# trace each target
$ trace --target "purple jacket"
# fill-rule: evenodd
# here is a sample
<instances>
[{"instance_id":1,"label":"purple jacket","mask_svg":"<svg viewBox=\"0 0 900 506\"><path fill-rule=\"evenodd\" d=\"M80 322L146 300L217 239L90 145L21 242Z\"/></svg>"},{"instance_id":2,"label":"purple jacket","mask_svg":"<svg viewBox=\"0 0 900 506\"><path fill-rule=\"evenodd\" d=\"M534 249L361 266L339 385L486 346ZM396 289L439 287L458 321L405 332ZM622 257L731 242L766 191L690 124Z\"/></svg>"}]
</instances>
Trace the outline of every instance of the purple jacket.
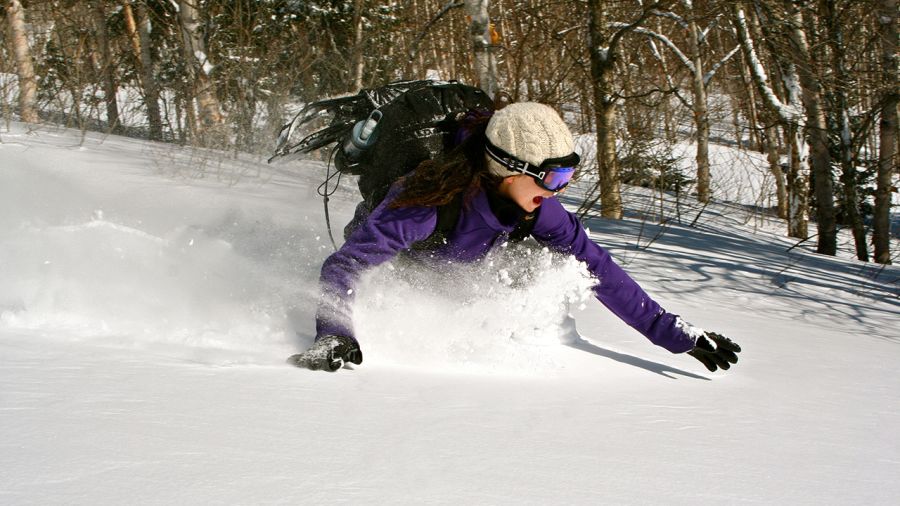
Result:
<instances>
[{"instance_id":1,"label":"purple jacket","mask_svg":"<svg viewBox=\"0 0 900 506\"><path fill-rule=\"evenodd\" d=\"M350 236L340 249L324 261L321 273L322 296L317 313L317 338L328 335L341 335L354 338L351 306L355 287L362 271L390 260L413 244L429 237L437 226L437 207L411 207L392 209L386 206L398 194L399 188L394 188L388 196ZM679 317L665 311L652 299L614 262L608 252L590 240L576 216L564 209L556 198L547 198L539 207L532 235L541 244L553 250L571 254L586 264L590 272L600 280L593 289L599 301L626 323L636 329L654 343L674 353L686 352L693 348L695 342L676 322ZM448 235L446 244L429 253L440 259L470 262L483 258L494 246L504 242L516 223L504 224L492 210L486 193L482 191L462 208L455 230Z\"/></svg>"}]
</instances>

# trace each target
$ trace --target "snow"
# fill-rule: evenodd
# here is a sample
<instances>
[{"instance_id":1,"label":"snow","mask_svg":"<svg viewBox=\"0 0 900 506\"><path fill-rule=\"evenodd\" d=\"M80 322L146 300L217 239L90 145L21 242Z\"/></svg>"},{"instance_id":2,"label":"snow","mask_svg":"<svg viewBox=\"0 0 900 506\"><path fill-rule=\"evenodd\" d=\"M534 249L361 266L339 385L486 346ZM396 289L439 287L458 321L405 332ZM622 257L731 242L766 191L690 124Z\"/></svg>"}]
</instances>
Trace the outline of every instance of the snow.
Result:
<instances>
[{"instance_id":1,"label":"snow","mask_svg":"<svg viewBox=\"0 0 900 506\"><path fill-rule=\"evenodd\" d=\"M194 55L196 59L201 65L201 69L205 75L210 75L214 67L209 60L207 56L204 52L199 50L195 50Z\"/></svg>"},{"instance_id":2,"label":"snow","mask_svg":"<svg viewBox=\"0 0 900 506\"><path fill-rule=\"evenodd\" d=\"M232 503L277 504L335 501L372 503L607 504L896 504L900 497L900 443L896 364L900 362L900 269L811 254L812 243L793 248L781 224L761 217L751 222L732 206L711 204L689 228L701 207L682 204L683 220L658 224L659 197L644 189L627 190L627 219L615 223L592 218L584 225L657 300L690 323L728 336L744 347L740 362L728 372L708 373L699 361L654 347L585 294L591 280L577 264L528 244L500 249L486 263L434 271L400 262L374 270L357 289L357 316L365 363L332 374L295 369L283 362L311 342L319 265L331 250L315 189L325 173L321 162L271 167L253 158L44 127L32 131L14 122L0 138L0 504ZM338 230L354 211L355 188L346 181L329 203ZM578 200L578 185L562 197L568 205ZM662 208L672 217L671 197Z\"/></svg>"}]
</instances>

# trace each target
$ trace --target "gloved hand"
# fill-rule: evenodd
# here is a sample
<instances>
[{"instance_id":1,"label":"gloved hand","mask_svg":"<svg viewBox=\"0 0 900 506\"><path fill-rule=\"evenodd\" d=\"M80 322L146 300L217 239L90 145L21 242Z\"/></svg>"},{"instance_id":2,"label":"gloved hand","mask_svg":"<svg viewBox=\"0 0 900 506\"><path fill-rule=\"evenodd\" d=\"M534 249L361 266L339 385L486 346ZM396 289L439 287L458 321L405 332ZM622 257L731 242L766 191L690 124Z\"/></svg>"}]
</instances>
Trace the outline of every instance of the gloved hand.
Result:
<instances>
[{"instance_id":1,"label":"gloved hand","mask_svg":"<svg viewBox=\"0 0 900 506\"><path fill-rule=\"evenodd\" d=\"M711 332L705 332L704 335L699 337L696 342L695 347L687 353L699 360L709 371L714 372L719 368L726 370L730 369L730 364L736 364L738 360L737 354L742 350L738 344L719 334Z\"/></svg>"},{"instance_id":2,"label":"gloved hand","mask_svg":"<svg viewBox=\"0 0 900 506\"><path fill-rule=\"evenodd\" d=\"M302 353L294 355L288 358L287 362L298 367L307 368L311 370L325 370L333 372L338 370L347 362L359 365L363 359L362 353L357 342L350 338L343 336L326 336L317 340L309 349Z\"/></svg>"}]
</instances>

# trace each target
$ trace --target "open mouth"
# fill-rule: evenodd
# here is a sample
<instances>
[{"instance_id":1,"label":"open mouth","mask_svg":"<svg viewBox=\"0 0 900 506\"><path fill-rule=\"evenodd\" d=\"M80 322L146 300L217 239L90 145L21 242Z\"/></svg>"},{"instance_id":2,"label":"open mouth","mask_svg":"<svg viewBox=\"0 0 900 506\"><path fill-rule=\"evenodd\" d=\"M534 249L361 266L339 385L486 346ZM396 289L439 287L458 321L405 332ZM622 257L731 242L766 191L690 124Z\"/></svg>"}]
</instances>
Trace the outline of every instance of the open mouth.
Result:
<instances>
[{"instance_id":1,"label":"open mouth","mask_svg":"<svg viewBox=\"0 0 900 506\"><path fill-rule=\"evenodd\" d=\"M533 198L533 203L536 205L541 205L543 198L542 196L537 196Z\"/></svg>"}]
</instances>

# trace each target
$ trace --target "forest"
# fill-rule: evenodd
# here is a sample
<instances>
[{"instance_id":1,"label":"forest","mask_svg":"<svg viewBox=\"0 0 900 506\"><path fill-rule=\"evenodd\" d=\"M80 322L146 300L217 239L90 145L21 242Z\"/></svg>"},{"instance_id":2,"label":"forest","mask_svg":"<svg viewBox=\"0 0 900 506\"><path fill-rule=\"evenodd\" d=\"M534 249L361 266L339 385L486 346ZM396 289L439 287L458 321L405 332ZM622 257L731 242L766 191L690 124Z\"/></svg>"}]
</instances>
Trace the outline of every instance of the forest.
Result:
<instances>
[{"instance_id":1,"label":"forest","mask_svg":"<svg viewBox=\"0 0 900 506\"><path fill-rule=\"evenodd\" d=\"M838 231L850 230L858 260L891 264L891 205L898 181L898 82L898 0L615 0L4 0L0 57L0 112L6 122L49 123L199 147L227 147L227 151L270 154L278 131L305 103L403 79L454 79L480 86L498 101L540 101L561 111L575 133L593 135L597 154L583 171L597 181L582 206L610 219L622 218L622 185L640 184L680 193L702 205L718 198L710 183L710 143L764 154L777 196L767 210L786 222L789 237L815 242L818 254L836 255ZM671 147L686 138L696 145L691 172L673 165Z\"/></svg>"}]
</instances>

